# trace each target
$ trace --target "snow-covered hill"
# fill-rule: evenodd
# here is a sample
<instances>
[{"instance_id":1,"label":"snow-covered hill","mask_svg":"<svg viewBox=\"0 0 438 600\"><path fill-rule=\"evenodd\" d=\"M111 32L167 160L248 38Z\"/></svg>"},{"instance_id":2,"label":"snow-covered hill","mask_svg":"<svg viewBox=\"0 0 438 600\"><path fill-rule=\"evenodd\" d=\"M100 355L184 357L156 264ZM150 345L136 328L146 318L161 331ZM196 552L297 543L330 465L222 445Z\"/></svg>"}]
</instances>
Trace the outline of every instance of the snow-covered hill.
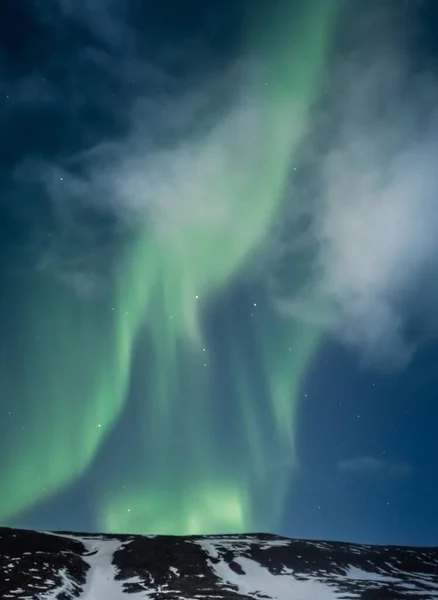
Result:
<instances>
[{"instance_id":1,"label":"snow-covered hill","mask_svg":"<svg viewBox=\"0 0 438 600\"><path fill-rule=\"evenodd\" d=\"M438 599L438 548L385 547L297 540L262 534L187 537L102 535L38 532L14 529L0 528L0 600L109 600L164 599L168 600L237 599L247 598L285 600L389 600L414 598L418 600Z\"/></svg>"}]
</instances>

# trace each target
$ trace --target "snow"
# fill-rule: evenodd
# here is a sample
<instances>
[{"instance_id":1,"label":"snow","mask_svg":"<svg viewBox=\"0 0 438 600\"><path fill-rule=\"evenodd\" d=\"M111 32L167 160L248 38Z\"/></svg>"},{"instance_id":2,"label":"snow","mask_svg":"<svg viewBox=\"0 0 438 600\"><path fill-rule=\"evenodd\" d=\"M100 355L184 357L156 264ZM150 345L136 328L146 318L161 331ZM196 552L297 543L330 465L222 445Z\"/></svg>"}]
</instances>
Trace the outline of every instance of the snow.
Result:
<instances>
[{"instance_id":1,"label":"snow","mask_svg":"<svg viewBox=\"0 0 438 600\"><path fill-rule=\"evenodd\" d=\"M350 566L345 577L349 579L360 580L374 581L391 582L399 582L400 580L399 578L395 578L390 576L386 576L378 573L365 571L354 566Z\"/></svg>"},{"instance_id":2,"label":"snow","mask_svg":"<svg viewBox=\"0 0 438 600\"><path fill-rule=\"evenodd\" d=\"M116 568L112 563L113 556L116 551L122 548L124 544L117 540L87 540L83 542L88 552L92 553L96 552L92 556L84 557L84 560L89 564L90 568L83 594L80 597L81 600L126 600L126 595L123 590L123 583L115 580ZM134 599L139 594L132 594Z\"/></svg>"},{"instance_id":3,"label":"snow","mask_svg":"<svg viewBox=\"0 0 438 600\"><path fill-rule=\"evenodd\" d=\"M237 574L224 560L219 558L219 553L215 543L202 540L198 542L204 550L215 562L209 561L210 566L217 577L222 580L224 586L237 588L238 593L248 597L258 599L262 596L274 600L323 600L339 600L342 596L337 595L330 587L312 578L303 581L295 578L289 569L284 569L280 575L273 575L270 571L254 561L245 557L237 557L233 560L242 568L244 574Z\"/></svg>"},{"instance_id":4,"label":"snow","mask_svg":"<svg viewBox=\"0 0 438 600\"><path fill-rule=\"evenodd\" d=\"M391 597L438 600L438 549L412 551L408 549L366 547L284 539L257 535L198 536L189 538L163 538L150 541L133 536L114 536L41 532L37 535L54 536L66 540L65 545L56 542L53 547L45 541L41 548L50 548L33 564L28 552L8 553L4 555L3 582L8 582L13 570L14 582L2 596L5 600L32 600L37 590L39 600L57 600L61 597L82 600L151 600L160 597L182 600L223 599L230 593L244 598L272 600L359 600L370 592L380 594L380 598ZM412 555L411 569L407 571L401 569L408 553ZM16 577L22 566L20 557L25 556L26 564L21 580ZM35 550L32 555L42 554L37 545ZM74 540L81 547L70 544L67 540ZM129 566L132 556L134 571ZM136 584L136 591L132 591L132 584ZM23 536L23 549L27 539ZM261 554L259 550L271 550ZM57 556L51 560L50 553ZM139 576L130 577L133 572Z\"/></svg>"},{"instance_id":5,"label":"snow","mask_svg":"<svg viewBox=\"0 0 438 600\"><path fill-rule=\"evenodd\" d=\"M139 598L146 599L151 596L145 591L127 594L123 588L124 583L136 583L137 581L133 578L129 580L121 581L116 581L117 570L113 563L113 557L115 552L122 549L127 543L116 539L104 540L100 538L84 538L72 535L48 533L48 535L54 535L75 540L81 542L84 546L89 556L83 556L83 560L91 567L88 573L87 580L82 593L79 597L79 600L127 600L127 597L134 599ZM63 586L42 600L56 600L61 592L67 589Z\"/></svg>"},{"instance_id":6,"label":"snow","mask_svg":"<svg viewBox=\"0 0 438 600\"><path fill-rule=\"evenodd\" d=\"M233 561L241 567L243 573L236 573L224 559L221 553L242 549L242 544L236 544L234 538L226 539L222 538L196 540L209 557L208 563L213 572L221 581L224 588L236 591L246 597L258 599L263 597L275 600L351 600L361 597L363 587L356 587L357 592L349 591L341 591L340 586L349 581L357 583L361 586L367 582L376 590L380 584L398 584L402 589L411 590L416 596L430 599L434 598L438 599L438 593L432 596L433 590L438 589L438 585L426 580L435 576L418 573L413 573L410 584L405 583L399 575L395 577L374 571L369 571L350 565L346 570L345 574L332 574L330 583L326 583L323 576L316 576L299 574L299 578L295 577L292 569L283 566L280 574L273 574L266 568L248 557L234 555ZM388 563L383 563L394 573L405 576L407 574ZM330 544L322 543L314 544L321 549L328 549ZM353 547L352 555L359 554L360 550ZM266 549L265 545L260 545L260 549Z\"/></svg>"},{"instance_id":7,"label":"snow","mask_svg":"<svg viewBox=\"0 0 438 600\"><path fill-rule=\"evenodd\" d=\"M298 580L291 574L274 575L255 561L242 557L234 559L242 568L245 574L241 575L234 572L224 561L220 561L218 565L213 565L213 570L222 580L237 587L239 593L255 598L260 598L260 594L276 600L310 600L336 600L340 598L328 585L319 582L313 578L305 580Z\"/></svg>"},{"instance_id":8,"label":"snow","mask_svg":"<svg viewBox=\"0 0 438 600\"><path fill-rule=\"evenodd\" d=\"M66 593L74 591L73 585L69 579L65 570L61 569L59 572L59 576L61 577L62 582L60 587L55 591L44 595L40 597L40 600L57 600L63 592Z\"/></svg>"}]
</instances>

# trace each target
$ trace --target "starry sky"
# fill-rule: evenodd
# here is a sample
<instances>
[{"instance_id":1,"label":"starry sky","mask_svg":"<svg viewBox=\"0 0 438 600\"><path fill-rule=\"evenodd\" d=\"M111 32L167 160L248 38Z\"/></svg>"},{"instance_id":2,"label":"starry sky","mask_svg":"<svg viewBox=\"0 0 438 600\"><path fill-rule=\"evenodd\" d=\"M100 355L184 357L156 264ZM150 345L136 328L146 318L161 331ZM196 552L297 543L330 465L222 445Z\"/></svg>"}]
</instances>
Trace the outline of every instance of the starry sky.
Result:
<instances>
[{"instance_id":1,"label":"starry sky","mask_svg":"<svg viewBox=\"0 0 438 600\"><path fill-rule=\"evenodd\" d=\"M184 534L262 531L297 537L392 544L438 544L437 428L438 294L438 51L435 40L438 9L428 1L296 0L124 0L6 0L0 6L0 186L0 488L0 524L9 526L84 531Z\"/></svg>"}]
</instances>

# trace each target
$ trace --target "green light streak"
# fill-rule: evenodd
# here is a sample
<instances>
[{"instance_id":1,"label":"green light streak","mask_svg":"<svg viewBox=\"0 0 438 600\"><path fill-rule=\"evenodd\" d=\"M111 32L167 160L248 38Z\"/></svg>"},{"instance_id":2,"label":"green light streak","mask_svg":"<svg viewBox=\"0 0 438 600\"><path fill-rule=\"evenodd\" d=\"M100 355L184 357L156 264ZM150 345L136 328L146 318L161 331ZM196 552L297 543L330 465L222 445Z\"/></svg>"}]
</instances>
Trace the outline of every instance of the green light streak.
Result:
<instances>
[{"instance_id":1,"label":"green light streak","mask_svg":"<svg viewBox=\"0 0 438 600\"><path fill-rule=\"evenodd\" d=\"M131 347L126 344L113 319L110 301L99 298L98 302L83 302L68 289L49 280L28 289L26 303L13 332L16 343L13 347L2 341L0 360L0 394L2 405L10 407L2 427L2 452L0 458L0 486L9 492L2 495L0 503L0 518L3 522L60 489L83 472L93 458L100 444L120 413L123 406L126 387L129 381Z\"/></svg>"},{"instance_id":2,"label":"green light streak","mask_svg":"<svg viewBox=\"0 0 438 600\"><path fill-rule=\"evenodd\" d=\"M229 221L217 228L180 227L163 246L155 245L153 262L168 268L159 268L161 295L145 314L145 320L154 331L166 332L165 336L155 335L156 366L144 400L143 453L141 460L145 473L143 481L134 483L134 491L123 491L122 478L104 500L101 516L102 527L113 531L187 533L245 531L257 528L273 529L280 520L288 479L288 468L275 468L279 456L290 465L295 461L293 420L297 403L297 390L304 370L317 344L319 333L310 328L286 326L267 314L255 328L254 334L267 390L265 415L270 425L262 427L250 375L242 362L243 348L236 349L237 340L231 340L230 351L234 356L232 373L241 428L237 437L218 439L206 379L208 368L203 371L203 343L198 321L199 303L195 296L207 297L239 271L266 235L281 203L289 169L303 135L310 104L315 95L335 12L336 2L324 1L312 3L297 21L292 21L285 2L263 51L266 82L251 82L250 97L262 99L258 125L263 143L252 169L247 170L247 158L254 155L251 138L243 145L238 115L209 135L207 142L216 149L219 167L207 181L198 183L207 200L213 191ZM177 353L181 336L191 339L194 345L190 369L185 358ZM191 392L178 396L178 374L181 370L191 380ZM176 454L168 444L177 431L184 441ZM224 443L233 445L233 459L223 453ZM268 505L253 499L268 494L270 498ZM183 206L185 188L182 184L179 188ZM170 317L178 321L169 326ZM295 40L291 53L290 38ZM184 409L175 411L179 403ZM256 48L263 45L254 40Z\"/></svg>"},{"instance_id":3,"label":"green light streak","mask_svg":"<svg viewBox=\"0 0 438 600\"><path fill-rule=\"evenodd\" d=\"M267 422L263 427L253 402L254 390L236 339L229 338L236 405L233 414L240 424L240 433L221 441L212 411L209 354L200 323L201 307L242 269L267 234L281 204L287 175L305 130L309 107L317 92L338 1L318 0L304 4L301 15L290 10L290 1L277 2L274 22L261 15L264 28L250 27L247 51L262 58L265 70L264 80L251 80L245 90L249 105L246 100L200 142L193 142L189 149L190 182L185 168L175 179L182 206L192 203L220 211L211 224L189 221L168 234L142 234L122 259L122 275L111 298L84 301L53 281L40 279L26 290L28 300L16 325L17 345L11 349L7 340L0 340L0 395L3 405L10 403L12 409L4 428L0 466L0 488L9 491L0 497L0 519L2 523L64 488L85 472L124 408L136 339L145 330L153 342L153 367L145 384L143 432L136 480L123 491L124 474L116 473L100 496L98 523L106 531L180 533L223 532L275 527L280 517L287 480L286 472L272 469L279 455L294 458L294 417L298 384L319 337L313 330L286 328L267 314L254 328L260 367L267 389L263 411ZM253 501L256 495L267 497L267 489L273 504ZM245 118L255 105L256 123ZM232 446L232 459L224 450L224 444ZM192 179L197 182L195 199L193 193ZM250 133L257 126L257 141Z\"/></svg>"}]
</instances>

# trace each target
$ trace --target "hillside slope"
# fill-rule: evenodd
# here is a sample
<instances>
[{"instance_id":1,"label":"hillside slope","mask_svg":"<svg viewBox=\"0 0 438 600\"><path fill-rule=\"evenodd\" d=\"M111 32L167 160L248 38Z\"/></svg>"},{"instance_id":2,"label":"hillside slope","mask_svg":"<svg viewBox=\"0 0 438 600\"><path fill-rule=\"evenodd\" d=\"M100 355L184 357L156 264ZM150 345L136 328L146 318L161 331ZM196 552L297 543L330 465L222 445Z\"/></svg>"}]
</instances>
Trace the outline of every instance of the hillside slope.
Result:
<instances>
[{"instance_id":1,"label":"hillside slope","mask_svg":"<svg viewBox=\"0 0 438 600\"><path fill-rule=\"evenodd\" d=\"M188 537L103 535L56 533L0 528L0 600L92 600L163 599L169 600L206 599L240 599L244 598L290 600L346 600L353 599L374 600L410 599L423 600L438 599L438 548L385 547L297 540L262 534Z\"/></svg>"}]
</instances>

